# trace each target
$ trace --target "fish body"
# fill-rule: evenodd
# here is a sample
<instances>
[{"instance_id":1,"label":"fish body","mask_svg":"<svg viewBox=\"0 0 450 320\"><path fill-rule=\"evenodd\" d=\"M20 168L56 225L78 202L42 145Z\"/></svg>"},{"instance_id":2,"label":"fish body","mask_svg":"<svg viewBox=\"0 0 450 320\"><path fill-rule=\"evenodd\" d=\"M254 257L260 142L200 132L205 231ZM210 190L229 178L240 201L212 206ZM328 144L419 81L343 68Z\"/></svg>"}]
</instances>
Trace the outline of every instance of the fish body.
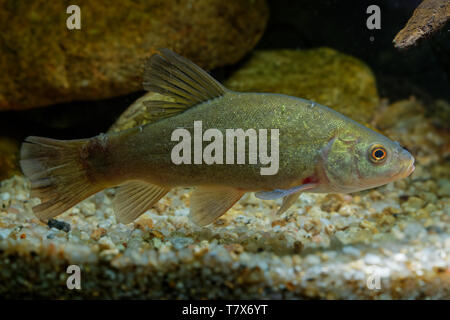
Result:
<instances>
[{"instance_id":1,"label":"fish body","mask_svg":"<svg viewBox=\"0 0 450 320\"><path fill-rule=\"evenodd\" d=\"M143 178L153 183L177 186L224 185L250 191L278 188L288 188L299 183L304 179L314 174L314 163L319 149L326 145L338 126L345 125L337 119L332 124L327 121L313 121L314 117L326 119L325 113L334 111L323 109L317 105L313 113L309 111L312 102L278 94L240 93L229 91L223 96L196 106L178 115L145 126L141 129L134 128L130 130L134 133L116 133L117 139L110 137L112 143L117 140L118 160L122 159L123 165L131 170L127 178L132 179ZM260 175L261 163L250 165L205 164L175 165L171 159L171 151L178 142L171 141L171 133L178 128L184 128L194 137L194 121L202 121L202 132L214 127L223 132L230 128L240 128L244 130L264 128L279 128L279 167L277 175ZM127 135L128 142L122 140L121 135ZM248 149L245 158L248 159Z\"/></svg>"},{"instance_id":2,"label":"fish body","mask_svg":"<svg viewBox=\"0 0 450 320\"><path fill-rule=\"evenodd\" d=\"M301 184L307 179L318 182L318 186L308 192L346 192L364 190L364 185L346 186L332 169L346 173L345 179L350 175L358 175L357 168L348 164L344 153L351 151L357 140L372 139L374 143L396 146L394 142L329 108L307 100L279 94L251 93L240 93L229 91L225 95L208 102L202 103L180 114L143 127L113 134L108 138L117 160L111 161L127 171L125 179L143 179L148 182L174 187L178 186L223 185L250 191L281 189L287 189ZM194 136L193 122L202 120L202 129L216 128L223 132L229 128L241 128L245 130L255 128L279 128L279 153L280 162L278 172L275 176L258 174L261 164L251 165L198 164L186 165L175 165L171 159L171 151L177 142L171 142L171 133L178 128L184 128ZM333 164L330 157L324 162L322 158L324 151L335 148L339 153ZM325 172L323 165L328 166L330 175ZM409 159L409 153L404 153L405 160ZM375 186L368 184L367 188ZM394 170L393 175L398 171Z\"/></svg>"},{"instance_id":3,"label":"fish body","mask_svg":"<svg viewBox=\"0 0 450 320\"><path fill-rule=\"evenodd\" d=\"M32 191L44 201L34 209L42 219L47 219L66 210L90 195L109 187L120 186L115 201L115 209L120 222L131 222L148 209L172 188L182 186L197 186L191 198L191 217L199 226L210 223L226 212L245 192L256 192L264 199L284 197L279 213L287 210L302 192L353 192L378 186L408 176L414 169L414 158L397 143L325 106L303 99L280 94L232 92L222 86L194 64L165 49L161 55L151 56L146 70L144 88L171 96L172 101L148 101L147 110L156 114L155 122L116 133L104 134L88 139L64 141L29 136L22 148L22 169L32 182ZM190 137L203 136L211 128L223 133L222 150L227 151L226 130L235 128L268 133L268 153L278 151L276 172L272 174L261 174L267 163L249 161L252 155L257 159L256 150L250 148L250 137L242 155L245 163L227 163L226 154L220 163L205 163L202 150L211 142L195 138L189 148L199 152L189 163L174 163L173 152L180 140L173 139L174 132L180 128ZM232 160L239 157L239 149L233 148ZM276 137L277 151L271 144Z\"/></svg>"}]
</instances>

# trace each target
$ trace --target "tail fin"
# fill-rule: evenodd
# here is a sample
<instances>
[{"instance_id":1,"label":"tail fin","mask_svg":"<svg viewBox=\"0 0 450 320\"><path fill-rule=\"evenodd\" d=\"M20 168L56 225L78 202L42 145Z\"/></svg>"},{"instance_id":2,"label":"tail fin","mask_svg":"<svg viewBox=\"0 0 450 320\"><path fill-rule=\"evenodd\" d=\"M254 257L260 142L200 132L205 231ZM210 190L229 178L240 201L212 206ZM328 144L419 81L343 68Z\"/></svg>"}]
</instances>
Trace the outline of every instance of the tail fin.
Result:
<instances>
[{"instance_id":1,"label":"tail fin","mask_svg":"<svg viewBox=\"0 0 450 320\"><path fill-rule=\"evenodd\" d=\"M30 179L31 183L31 197L39 197L42 203L33 207L33 211L41 220L45 221L60 214L69 209L86 198L100 191L102 187L96 186L89 182L86 172L80 161L80 152L89 139L75 140L56 140L47 138L30 136L26 139L21 148L21 159L20 163L22 170L26 177Z\"/></svg>"}]
</instances>

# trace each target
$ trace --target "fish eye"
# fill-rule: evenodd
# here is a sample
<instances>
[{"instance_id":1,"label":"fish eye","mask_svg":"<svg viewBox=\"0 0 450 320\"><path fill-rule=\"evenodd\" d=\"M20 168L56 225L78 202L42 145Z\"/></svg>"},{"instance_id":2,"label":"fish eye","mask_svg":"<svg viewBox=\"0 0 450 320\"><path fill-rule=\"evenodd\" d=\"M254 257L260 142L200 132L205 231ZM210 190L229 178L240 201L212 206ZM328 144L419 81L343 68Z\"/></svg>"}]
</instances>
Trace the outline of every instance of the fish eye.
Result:
<instances>
[{"instance_id":1,"label":"fish eye","mask_svg":"<svg viewBox=\"0 0 450 320\"><path fill-rule=\"evenodd\" d=\"M386 149L382 146L380 145L375 145L371 147L369 158L371 162L378 164L384 162L385 158L386 160L387 153Z\"/></svg>"}]
</instances>

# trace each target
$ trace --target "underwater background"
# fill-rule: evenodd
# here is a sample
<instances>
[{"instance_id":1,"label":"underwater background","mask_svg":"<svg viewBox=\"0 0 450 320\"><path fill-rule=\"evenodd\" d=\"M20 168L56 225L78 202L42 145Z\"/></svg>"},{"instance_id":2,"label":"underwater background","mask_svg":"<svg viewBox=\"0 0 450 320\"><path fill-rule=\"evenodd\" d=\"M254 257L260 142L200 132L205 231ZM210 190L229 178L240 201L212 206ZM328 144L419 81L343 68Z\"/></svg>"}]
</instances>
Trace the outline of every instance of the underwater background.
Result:
<instances>
[{"instance_id":1,"label":"underwater background","mask_svg":"<svg viewBox=\"0 0 450 320\"><path fill-rule=\"evenodd\" d=\"M66 26L68 1L0 1L0 151L0 298L109 298L360 299L450 299L450 35L449 31L450 1L366 1L210 0L76 1L81 9L81 30L69 30ZM190 189L179 188L172 191L135 222L127 225L117 223L112 208L113 190L106 190L84 201L60 216L50 225L40 222L30 209L40 201L29 197L29 183L22 175L19 165L19 147L25 136L36 135L64 139L86 138L108 131L118 131L148 122L142 110L142 96L158 99L158 95L141 90L143 63L153 52L165 46L197 63L232 90L283 93L312 100L330 107L400 143L416 158L416 170L409 178L371 190L350 194L303 194L291 209L279 217L272 216L281 201L262 201L248 194L211 226L200 228L188 222ZM82 290L68 290L66 266L79 265L82 271ZM380 29L369 29L367 8L374 4L379 5L381 17Z\"/></svg>"}]
</instances>

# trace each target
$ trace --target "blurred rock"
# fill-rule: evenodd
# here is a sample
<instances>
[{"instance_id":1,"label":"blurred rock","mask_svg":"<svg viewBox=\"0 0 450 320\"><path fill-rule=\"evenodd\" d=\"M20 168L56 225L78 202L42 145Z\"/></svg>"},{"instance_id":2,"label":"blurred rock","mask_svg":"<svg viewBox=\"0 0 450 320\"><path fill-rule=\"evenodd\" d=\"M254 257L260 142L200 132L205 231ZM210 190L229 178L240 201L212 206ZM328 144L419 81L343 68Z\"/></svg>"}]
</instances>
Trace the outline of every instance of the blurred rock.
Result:
<instances>
[{"instance_id":1,"label":"blurred rock","mask_svg":"<svg viewBox=\"0 0 450 320\"><path fill-rule=\"evenodd\" d=\"M450 18L450 0L424 0L417 8L405 26L396 36L393 41L396 48L401 49L407 49L417 44L418 41L429 37L444 26Z\"/></svg>"},{"instance_id":2,"label":"blurred rock","mask_svg":"<svg viewBox=\"0 0 450 320\"><path fill-rule=\"evenodd\" d=\"M403 146L409 150L416 160L416 169L412 177L428 177L431 175L436 178L441 177L448 177L450 173L448 162L450 132L446 126L442 124L442 120L449 117L442 112L440 113L429 112L429 106L414 97L410 97L410 99L398 101L380 109L374 121L375 127L381 131L392 140L397 141ZM423 170L423 166L429 166L440 163L431 170ZM447 105L446 101L437 101L436 103Z\"/></svg>"},{"instance_id":3,"label":"blurred rock","mask_svg":"<svg viewBox=\"0 0 450 320\"><path fill-rule=\"evenodd\" d=\"M406 100L397 101L388 106L381 112L377 114L376 121L377 127L383 131L389 128L401 125L403 119L405 123L406 120L415 119L414 115L415 116L419 116L425 113L425 108L422 103L412 96L410 99Z\"/></svg>"},{"instance_id":4,"label":"blurred rock","mask_svg":"<svg viewBox=\"0 0 450 320\"><path fill-rule=\"evenodd\" d=\"M168 47L192 60L207 69L237 62L254 46L263 33L268 17L268 11L265 0L199 0L191 2L171 0L122 1L120 5L111 5L109 1L77 1L81 10L81 30L67 30L66 25L66 8L71 4L66 1L49 1L38 0L28 1L0 0L0 28L8 32L1 32L0 40L0 110L19 110L76 100L102 99L130 93L141 89L142 62L157 48Z\"/></svg>"},{"instance_id":5,"label":"blurred rock","mask_svg":"<svg viewBox=\"0 0 450 320\"><path fill-rule=\"evenodd\" d=\"M20 173L19 165L18 161L19 151L19 144L15 140L5 137L0 137L0 181L8 178L14 175Z\"/></svg>"},{"instance_id":6,"label":"blurred rock","mask_svg":"<svg viewBox=\"0 0 450 320\"><path fill-rule=\"evenodd\" d=\"M441 127L450 131L450 103L444 100L437 100L434 105L434 109L433 107L434 112L435 124L439 127Z\"/></svg>"},{"instance_id":7,"label":"blurred rock","mask_svg":"<svg viewBox=\"0 0 450 320\"><path fill-rule=\"evenodd\" d=\"M329 48L320 48L307 50L268 50L256 51L240 70L236 72L226 81L225 85L232 90L241 91L268 92L287 94L311 100L330 107L357 121L368 123L372 117L379 102L375 79L370 68L356 58L341 53Z\"/></svg>"}]
</instances>

